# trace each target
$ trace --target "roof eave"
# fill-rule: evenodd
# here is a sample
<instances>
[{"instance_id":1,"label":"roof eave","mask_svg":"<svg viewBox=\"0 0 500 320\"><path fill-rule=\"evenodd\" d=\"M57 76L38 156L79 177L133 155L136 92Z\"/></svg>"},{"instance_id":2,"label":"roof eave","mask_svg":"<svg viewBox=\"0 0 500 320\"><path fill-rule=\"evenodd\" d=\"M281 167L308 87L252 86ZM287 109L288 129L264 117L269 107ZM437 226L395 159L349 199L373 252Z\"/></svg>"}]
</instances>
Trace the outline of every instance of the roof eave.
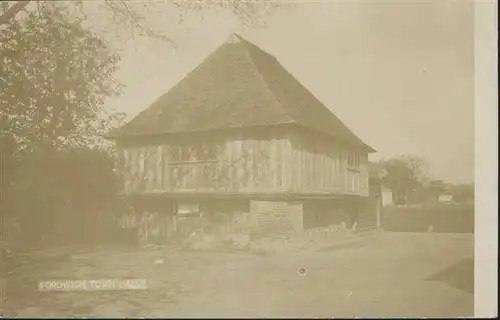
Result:
<instances>
[{"instance_id":1,"label":"roof eave","mask_svg":"<svg viewBox=\"0 0 500 320\"><path fill-rule=\"evenodd\" d=\"M103 136L110 140L125 139L131 139L152 136L175 135L190 134L222 131L240 129L245 129L258 127L270 127L286 125L295 124L291 119L290 121L283 121L274 123L266 124L258 125L260 124L250 125L230 126L214 128L197 130L168 131L158 132L151 132L133 133L119 132L122 130L118 129L113 131Z\"/></svg>"},{"instance_id":2,"label":"roof eave","mask_svg":"<svg viewBox=\"0 0 500 320\"><path fill-rule=\"evenodd\" d=\"M368 153L377 153L377 150L376 150L368 145L365 145L366 150L367 148Z\"/></svg>"}]
</instances>

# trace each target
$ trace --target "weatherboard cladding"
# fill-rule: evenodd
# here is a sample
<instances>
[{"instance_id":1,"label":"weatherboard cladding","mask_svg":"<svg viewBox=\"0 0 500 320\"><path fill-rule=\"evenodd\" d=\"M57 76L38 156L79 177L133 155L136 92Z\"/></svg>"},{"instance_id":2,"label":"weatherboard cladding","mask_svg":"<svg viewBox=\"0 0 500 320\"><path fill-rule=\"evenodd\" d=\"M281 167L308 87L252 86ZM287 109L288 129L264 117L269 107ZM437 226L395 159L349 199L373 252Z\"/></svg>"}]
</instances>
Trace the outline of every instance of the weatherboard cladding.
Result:
<instances>
[{"instance_id":1,"label":"weatherboard cladding","mask_svg":"<svg viewBox=\"0 0 500 320\"><path fill-rule=\"evenodd\" d=\"M158 99L148 108L122 127L110 133L108 137L113 139L142 136L260 126L269 126L281 124L295 124L327 134L338 140L372 151L375 151L363 142L354 134L331 112L303 86L271 55L237 35L219 47L182 80L169 91Z\"/></svg>"}]
</instances>

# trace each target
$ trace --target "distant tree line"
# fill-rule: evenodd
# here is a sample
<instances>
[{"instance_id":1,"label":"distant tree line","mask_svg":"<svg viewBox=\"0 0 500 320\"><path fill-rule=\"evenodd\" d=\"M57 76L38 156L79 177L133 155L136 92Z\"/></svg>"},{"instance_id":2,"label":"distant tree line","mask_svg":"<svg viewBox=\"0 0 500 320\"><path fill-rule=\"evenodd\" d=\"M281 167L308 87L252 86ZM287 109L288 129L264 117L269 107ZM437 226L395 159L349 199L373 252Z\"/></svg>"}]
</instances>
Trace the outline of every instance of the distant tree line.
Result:
<instances>
[{"instance_id":1,"label":"distant tree line","mask_svg":"<svg viewBox=\"0 0 500 320\"><path fill-rule=\"evenodd\" d=\"M393 201L396 204L404 204L421 203L431 201L437 201L440 195L451 195L453 202L468 202L474 200L474 184L461 184L455 185L439 180L430 180L428 173L428 166L425 160L421 157L414 155L405 155L380 161L380 164L385 172L382 183L392 191Z\"/></svg>"}]
</instances>

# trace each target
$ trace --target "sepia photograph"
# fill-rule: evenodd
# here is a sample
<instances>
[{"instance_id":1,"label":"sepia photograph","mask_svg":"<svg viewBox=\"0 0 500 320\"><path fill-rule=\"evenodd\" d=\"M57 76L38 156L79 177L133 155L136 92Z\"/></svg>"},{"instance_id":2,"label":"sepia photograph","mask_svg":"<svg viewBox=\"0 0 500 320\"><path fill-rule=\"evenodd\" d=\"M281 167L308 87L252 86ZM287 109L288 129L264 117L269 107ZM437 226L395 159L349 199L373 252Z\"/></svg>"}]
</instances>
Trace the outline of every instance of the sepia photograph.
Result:
<instances>
[{"instance_id":1,"label":"sepia photograph","mask_svg":"<svg viewBox=\"0 0 500 320\"><path fill-rule=\"evenodd\" d=\"M478 75L497 68L479 61L480 37L491 52L491 30L479 32L478 1L460 0L287 1L255 0L78 0L70 1L0 1L0 161L0 318L417 318L494 317L496 312L497 256L497 208L484 202L497 201L497 160L495 141L498 107L488 99L496 88ZM494 1L484 1L482 12L494 11Z\"/></svg>"}]
</instances>

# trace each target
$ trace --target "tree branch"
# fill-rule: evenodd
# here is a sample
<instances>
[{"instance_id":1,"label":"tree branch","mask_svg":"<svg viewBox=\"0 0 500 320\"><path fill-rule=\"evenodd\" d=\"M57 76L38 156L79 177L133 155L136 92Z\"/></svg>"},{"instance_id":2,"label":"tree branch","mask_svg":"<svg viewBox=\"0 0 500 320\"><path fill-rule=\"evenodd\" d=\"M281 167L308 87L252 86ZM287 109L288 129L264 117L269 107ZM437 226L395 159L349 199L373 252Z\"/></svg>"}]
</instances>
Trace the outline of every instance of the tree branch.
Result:
<instances>
[{"instance_id":1,"label":"tree branch","mask_svg":"<svg viewBox=\"0 0 500 320\"><path fill-rule=\"evenodd\" d=\"M141 35L146 36L169 43L173 45L173 41L167 36L151 28L147 25L145 17L129 7L129 5L126 0L103 0L107 8L112 11L116 19L120 20L119 24L120 23L127 24L132 27L139 31Z\"/></svg>"},{"instance_id":2,"label":"tree branch","mask_svg":"<svg viewBox=\"0 0 500 320\"><path fill-rule=\"evenodd\" d=\"M7 11L1 15L0 16L0 25L7 24L8 24L11 19L13 18L21 11L31 2L29 1L17 1L14 5L7 9Z\"/></svg>"}]
</instances>

